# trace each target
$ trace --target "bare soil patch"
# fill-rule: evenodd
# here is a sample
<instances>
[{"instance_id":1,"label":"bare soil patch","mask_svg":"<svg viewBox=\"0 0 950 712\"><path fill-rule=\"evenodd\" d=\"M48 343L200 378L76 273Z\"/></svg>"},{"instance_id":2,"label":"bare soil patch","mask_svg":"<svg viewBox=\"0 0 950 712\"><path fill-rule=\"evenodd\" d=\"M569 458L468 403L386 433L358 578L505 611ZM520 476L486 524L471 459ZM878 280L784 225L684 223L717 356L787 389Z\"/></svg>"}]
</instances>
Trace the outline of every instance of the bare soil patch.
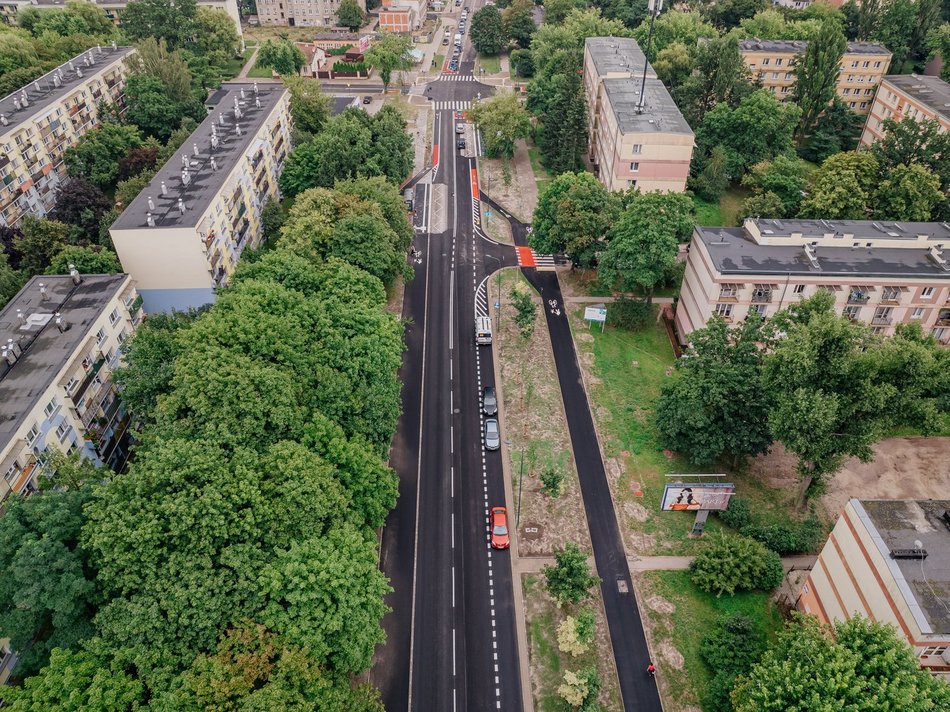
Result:
<instances>
[{"instance_id":1,"label":"bare soil patch","mask_svg":"<svg viewBox=\"0 0 950 712\"><path fill-rule=\"evenodd\" d=\"M508 162L509 182L505 183L504 162L500 159L479 158L480 179L479 184L492 199L521 222L529 223L537 204L538 192L527 151L527 146L524 140L518 140L514 158Z\"/></svg>"},{"instance_id":2,"label":"bare soil patch","mask_svg":"<svg viewBox=\"0 0 950 712\"><path fill-rule=\"evenodd\" d=\"M534 540L518 537L519 556L550 556L567 542L574 542L584 550L592 550L560 391L555 373L554 359L539 297L516 269L504 270L490 280L489 305L500 301L501 309L495 320L495 352L501 377L499 392L502 401L503 433L512 442L506 449L515 497L513 513L520 511L520 524L532 523L543 528L543 536ZM516 311L511 303L511 291L516 286L530 293L538 308L533 333L527 338L522 336L515 322ZM551 466L564 474L561 496L554 498L542 492L541 472Z\"/></svg>"}]
</instances>

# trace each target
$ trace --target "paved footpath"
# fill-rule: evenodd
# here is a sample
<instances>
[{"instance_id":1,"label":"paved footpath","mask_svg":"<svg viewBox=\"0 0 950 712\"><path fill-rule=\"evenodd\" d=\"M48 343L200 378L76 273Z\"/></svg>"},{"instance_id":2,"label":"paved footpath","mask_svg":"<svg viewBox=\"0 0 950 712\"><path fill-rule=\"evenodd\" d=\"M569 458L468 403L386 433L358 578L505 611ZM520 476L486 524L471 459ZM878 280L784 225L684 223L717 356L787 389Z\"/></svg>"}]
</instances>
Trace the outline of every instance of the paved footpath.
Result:
<instances>
[{"instance_id":1,"label":"paved footpath","mask_svg":"<svg viewBox=\"0 0 950 712\"><path fill-rule=\"evenodd\" d=\"M627 556L630 571L675 570L686 570L694 557L690 556ZM518 557L515 566L516 571L521 574L541 573L545 566L553 565L555 561L554 557ZM786 572L794 570L810 570L818 557L814 555L782 556L783 565ZM594 566L594 559L590 556L589 565Z\"/></svg>"}]
</instances>

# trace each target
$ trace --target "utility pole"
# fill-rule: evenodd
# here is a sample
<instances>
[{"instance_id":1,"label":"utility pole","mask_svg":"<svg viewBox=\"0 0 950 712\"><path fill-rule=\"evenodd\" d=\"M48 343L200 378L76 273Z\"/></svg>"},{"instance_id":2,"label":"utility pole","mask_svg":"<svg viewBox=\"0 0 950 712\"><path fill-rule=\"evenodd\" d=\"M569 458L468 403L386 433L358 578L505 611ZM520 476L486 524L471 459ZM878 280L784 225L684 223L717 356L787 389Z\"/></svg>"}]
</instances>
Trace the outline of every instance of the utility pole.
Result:
<instances>
[{"instance_id":1,"label":"utility pole","mask_svg":"<svg viewBox=\"0 0 950 712\"><path fill-rule=\"evenodd\" d=\"M641 85L640 96L636 110L637 114L642 114L644 109L644 96L647 71L654 27L655 18L661 12L663 4L663 0L648 0L648 10L650 14L650 23L645 54L645 59L643 68Z\"/></svg>"}]
</instances>

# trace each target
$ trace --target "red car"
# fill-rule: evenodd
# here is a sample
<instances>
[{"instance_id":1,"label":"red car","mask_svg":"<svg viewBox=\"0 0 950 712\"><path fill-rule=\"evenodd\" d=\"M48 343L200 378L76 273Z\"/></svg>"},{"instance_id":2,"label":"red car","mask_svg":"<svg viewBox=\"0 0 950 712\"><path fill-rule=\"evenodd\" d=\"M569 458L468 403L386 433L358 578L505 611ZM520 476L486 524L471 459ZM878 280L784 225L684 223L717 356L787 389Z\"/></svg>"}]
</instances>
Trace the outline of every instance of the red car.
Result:
<instances>
[{"instance_id":1,"label":"red car","mask_svg":"<svg viewBox=\"0 0 950 712\"><path fill-rule=\"evenodd\" d=\"M494 507L490 509L489 524L491 532L491 547L495 549L508 549L510 545L510 540L506 508L502 507Z\"/></svg>"}]
</instances>

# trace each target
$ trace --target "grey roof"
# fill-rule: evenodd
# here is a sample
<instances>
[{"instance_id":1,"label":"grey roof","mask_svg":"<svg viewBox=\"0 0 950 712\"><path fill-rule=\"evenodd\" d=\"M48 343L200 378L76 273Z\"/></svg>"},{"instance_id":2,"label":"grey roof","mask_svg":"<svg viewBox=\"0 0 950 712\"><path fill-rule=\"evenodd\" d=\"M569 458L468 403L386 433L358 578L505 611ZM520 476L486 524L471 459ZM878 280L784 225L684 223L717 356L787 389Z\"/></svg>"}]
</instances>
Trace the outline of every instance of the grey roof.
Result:
<instances>
[{"instance_id":1,"label":"grey roof","mask_svg":"<svg viewBox=\"0 0 950 712\"><path fill-rule=\"evenodd\" d=\"M886 563L894 577L898 587L925 633L929 624L931 634L950 635L950 530L943 516L950 508L950 500L861 500L856 510L860 516L862 508L873 527L871 533ZM896 549L926 549L927 558L892 558L890 553Z\"/></svg>"},{"instance_id":2,"label":"grey roof","mask_svg":"<svg viewBox=\"0 0 950 712\"><path fill-rule=\"evenodd\" d=\"M641 77L607 79L603 81L604 89L616 116L620 131L624 133L653 131L657 132L693 135L693 132L684 118L661 80L647 78L644 90L644 100L642 114L637 111L640 99Z\"/></svg>"},{"instance_id":3,"label":"grey roof","mask_svg":"<svg viewBox=\"0 0 950 712\"><path fill-rule=\"evenodd\" d=\"M609 37L590 37L585 40L585 45L591 56L594 67L599 75L618 72L632 72L641 76L646 57L633 38ZM656 75L652 66L647 66L647 76L655 79Z\"/></svg>"},{"instance_id":4,"label":"grey roof","mask_svg":"<svg viewBox=\"0 0 950 712\"><path fill-rule=\"evenodd\" d=\"M331 116L336 116L342 113L346 109L359 103L357 97L353 96L331 96Z\"/></svg>"},{"instance_id":5,"label":"grey roof","mask_svg":"<svg viewBox=\"0 0 950 712\"><path fill-rule=\"evenodd\" d=\"M9 123L7 126L0 126L0 131L5 133L16 128L21 124L44 112L47 108L67 95L88 80L89 76L105 67L116 63L135 50L131 47L120 47L113 49L110 45L86 51L10 94L0 99L0 112ZM27 106L23 106L22 101L24 94L27 99ZM80 70L84 76L79 75Z\"/></svg>"},{"instance_id":6,"label":"grey roof","mask_svg":"<svg viewBox=\"0 0 950 712\"><path fill-rule=\"evenodd\" d=\"M740 51L766 51L780 53L790 53L794 54L802 52L807 48L808 41L804 40L764 39L754 38L739 40ZM891 53L883 44L871 42L848 42L846 54L874 54L890 57Z\"/></svg>"},{"instance_id":7,"label":"grey roof","mask_svg":"<svg viewBox=\"0 0 950 712\"><path fill-rule=\"evenodd\" d=\"M935 112L945 119L950 120L950 84L935 76L911 74L912 75L886 75L884 79L929 109Z\"/></svg>"},{"instance_id":8,"label":"grey roof","mask_svg":"<svg viewBox=\"0 0 950 712\"><path fill-rule=\"evenodd\" d=\"M789 244L759 244L742 228L697 227L695 235L701 240L716 268L721 274L799 275L852 277L925 277L950 281L950 272L932 260L928 248L918 244L899 246L901 240L915 240L918 234L929 235L928 242L950 246L950 227L943 223L879 223L863 221L757 220L760 229L772 242L799 232L806 241L810 236L816 239L837 236L842 240L842 247L818 245L815 249L818 267L813 266L805 251L801 238L789 239Z\"/></svg>"},{"instance_id":9,"label":"grey roof","mask_svg":"<svg viewBox=\"0 0 950 712\"><path fill-rule=\"evenodd\" d=\"M156 228L184 227L197 225L202 215L221 189L230 172L244 155L260 126L287 91L282 84L229 83L223 86L229 90L218 105L191 135L168 162L164 164L146 187L129 205L111 227L118 230L148 229L147 216L151 214ZM236 134L234 106L235 99L240 104L242 114L237 123L241 131L241 135ZM189 181L186 186L183 181L185 160L187 160ZM255 106L255 85L260 99L260 108ZM218 147L212 149L212 126ZM185 206L185 213L179 211L179 198ZM217 169L212 168L211 161L213 155ZM167 190L164 196L161 187L164 182ZM153 201L154 209L149 207L149 198ZM197 144L198 156L193 152ZM242 89L246 98L240 98Z\"/></svg>"},{"instance_id":10,"label":"grey roof","mask_svg":"<svg viewBox=\"0 0 950 712\"><path fill-rule=\"evenodd\" d=\"M0 340L5 345L11 338L24 350L12 367L5 361L0 362L0 444L6 445L36 405L39 399L83 341L88 338L90 327L126 282L128 274L112 275L83 275L81 285L74 285L70 276L36 276L30 280L0 313ZM54 313L59 313L70 327L62 333L54 323ZM45 299L40 290L40 284L45 284L47 292ZM21 324L17 311L22 311L26 324Z\"/></svg>"}]
</instances>

